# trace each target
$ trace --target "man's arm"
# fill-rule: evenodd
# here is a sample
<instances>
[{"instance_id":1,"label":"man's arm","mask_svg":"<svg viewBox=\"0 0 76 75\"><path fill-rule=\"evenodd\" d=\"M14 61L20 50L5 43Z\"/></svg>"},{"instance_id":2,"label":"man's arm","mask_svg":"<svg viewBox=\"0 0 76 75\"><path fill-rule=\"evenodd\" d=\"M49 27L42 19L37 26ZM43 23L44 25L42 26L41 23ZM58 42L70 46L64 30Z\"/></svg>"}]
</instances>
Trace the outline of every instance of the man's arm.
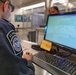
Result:
<instances>
[{"instance_id":1,"label":"man's arm","mask_svg":"<svg viewBox=\"0 0 76 75\"><path fill-rule=\"evenodd\" d=\"M27 61L27 60L17 56L15 56L11 50L11 49L8 44L7 41L6 37L0 30L0 74L3 75L34 75L34 67L31 61Z\"/></svg>"}]
</instances>

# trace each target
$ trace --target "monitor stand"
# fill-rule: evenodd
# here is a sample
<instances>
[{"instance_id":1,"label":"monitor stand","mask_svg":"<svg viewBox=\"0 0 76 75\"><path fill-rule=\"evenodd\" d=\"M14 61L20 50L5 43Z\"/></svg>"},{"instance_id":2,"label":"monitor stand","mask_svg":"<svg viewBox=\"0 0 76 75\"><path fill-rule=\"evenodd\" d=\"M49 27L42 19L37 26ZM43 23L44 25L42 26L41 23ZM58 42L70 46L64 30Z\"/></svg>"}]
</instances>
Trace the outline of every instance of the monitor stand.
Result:
<instances>
[{"instance_id":1,"label":"monitor stand","mask_svg":"<svg viewBox=\"0 0 76 75\"><path fill-rule=\"evenodd\" d=\"M71 56L72 53L61 49L58 47L57 46L57 51L56 55L62 57L67 57Z\"/></svg>"},{"instance_id":2,"label":"monitor stand","mask_svg":"<svg viewBox=\"0 0 76 75\"><path fill-rule=\"evenodd\" d=\"M37 45L33 44L32 43L31 48L38 51L44 51L41 47L40 49L40 45Z\"/></svg>"}]
</instances>

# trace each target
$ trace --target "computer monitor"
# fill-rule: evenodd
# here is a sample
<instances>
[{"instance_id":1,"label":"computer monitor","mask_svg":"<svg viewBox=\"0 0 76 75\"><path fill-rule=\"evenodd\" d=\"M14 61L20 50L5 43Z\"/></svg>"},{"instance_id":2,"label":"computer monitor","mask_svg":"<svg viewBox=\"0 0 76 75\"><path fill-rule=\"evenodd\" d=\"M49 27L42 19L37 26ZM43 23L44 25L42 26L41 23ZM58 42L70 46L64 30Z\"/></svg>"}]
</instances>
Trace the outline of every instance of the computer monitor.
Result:
<instances>
[{"instance_id":1,"label":"computer monitor","mask_svg":"<svg viewBox=\"0 0 76 75\"><path fill-rule=\"evenodd\" d=\"M54 15L50 15L48 16L47 25L47 30L45 38L45 40L47 40L51 42L58 47L62 48L76 54L76 14L74 13L70 13L66 14L62 14Z\"/></svg>"}]
</instances>

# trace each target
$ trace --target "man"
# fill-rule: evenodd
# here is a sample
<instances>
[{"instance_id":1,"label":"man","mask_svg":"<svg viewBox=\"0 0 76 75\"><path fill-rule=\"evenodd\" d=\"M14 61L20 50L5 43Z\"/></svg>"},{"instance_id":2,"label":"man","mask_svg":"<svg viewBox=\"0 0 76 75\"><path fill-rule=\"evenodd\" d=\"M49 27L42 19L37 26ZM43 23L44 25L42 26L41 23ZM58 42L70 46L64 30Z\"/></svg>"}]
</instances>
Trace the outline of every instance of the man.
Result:
<instances>
[{"instance_id":1,"label":"man","mask_svg":"<svg viewBox=\"0 0 76 75\"><path fill-rule=\"evenodd\" d=\"M52 7L50 7L49 11L49 15L60 14L58 7L54 6ZM48 26L45 26L44 34L45 33L46 35L47 27ZM44 36L44 38L45 38L45 37Z\"/></svg>"},{"instance_id":2,"label":"man","mask_svg":"<svg viewBox=\"0 0 76 75\"><path fill-rule=\"evenodd\" d=\"M52 7L50 7L49 12L49 14L59 14L60 13L58 7L54 6Z\"/></svg>"},{"instance_id":3,"label":"man","mask_svg":"<svg viewBox=\"0 0 76 75\"><path fill-rule=\"evenodd\" d=\"M23 55L22 50L19 40L16 35L14 26L10 23L9 22L8 20L12 11L14 10L14 6L11 4L10 0L0 0L0 75L34 75L34 67L31 61L32 61L33 57L31 53L25 53L24 58L22 58L22 53Z\"/></svg>"}]
</instances>

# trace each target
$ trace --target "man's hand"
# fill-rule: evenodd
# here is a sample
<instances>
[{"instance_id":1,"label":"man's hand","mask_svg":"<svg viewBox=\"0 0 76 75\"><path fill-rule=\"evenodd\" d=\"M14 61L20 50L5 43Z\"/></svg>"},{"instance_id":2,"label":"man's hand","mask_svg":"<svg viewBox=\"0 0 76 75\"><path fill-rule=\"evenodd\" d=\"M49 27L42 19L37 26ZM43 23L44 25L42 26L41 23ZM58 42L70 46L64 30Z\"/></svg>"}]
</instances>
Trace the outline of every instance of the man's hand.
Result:
<instances>
[{"instance_id":1,"label":"man's hand","mask_svg":"<svg viewBox=\"0 0 76 75\"><path fill-rule=\"evenodd\" d=\"M32 53L28 52L27 51L24 55L24 59L25 58L28 60L32 61L33 60L33 56Z\"/></svg>"}]
</instances>

